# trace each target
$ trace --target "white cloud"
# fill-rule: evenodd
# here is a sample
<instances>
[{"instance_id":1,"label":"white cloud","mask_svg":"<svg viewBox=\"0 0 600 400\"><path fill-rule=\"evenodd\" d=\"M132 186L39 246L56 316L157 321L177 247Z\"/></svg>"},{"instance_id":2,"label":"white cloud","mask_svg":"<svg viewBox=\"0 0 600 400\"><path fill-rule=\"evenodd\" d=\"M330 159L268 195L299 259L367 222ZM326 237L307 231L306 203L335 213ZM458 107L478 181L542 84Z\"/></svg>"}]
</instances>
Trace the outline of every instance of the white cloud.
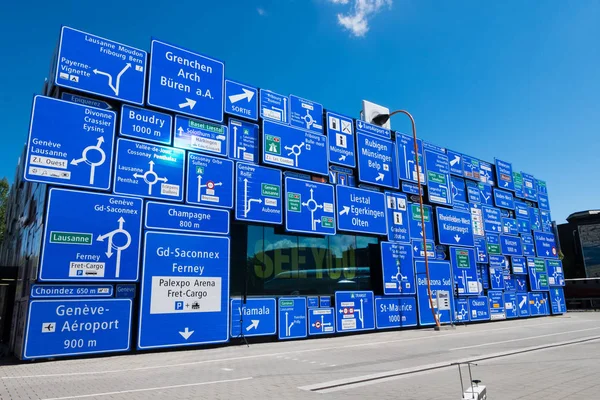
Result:
<instances>
[{"instance_id":1,"label":"white cloud","mask_svg":"<svg viewBox=\"0 0 600 400\"><path fill-rule=\"evenodd\" d=\"M346 5L352 3L351 9L346 13L338 13L337 15L338 23L346 29L350 31L352 35L359 37L365 36L369 29L369 21L371 17L380 11L385 7L391 7L392 3L392 0L327 0L333 4Z\"/></svg>"},{"instance_id":2,"label":"white cloud","mask_svg":"<svg viewBox=\"0 0 600 400\"><path fill-rule=\"evenodd\" d=\"M262 8L258 7L260 8L257 8L257 13L261 16L266 16L267 14L266 10Z\"/></svg>"}]
</instances>

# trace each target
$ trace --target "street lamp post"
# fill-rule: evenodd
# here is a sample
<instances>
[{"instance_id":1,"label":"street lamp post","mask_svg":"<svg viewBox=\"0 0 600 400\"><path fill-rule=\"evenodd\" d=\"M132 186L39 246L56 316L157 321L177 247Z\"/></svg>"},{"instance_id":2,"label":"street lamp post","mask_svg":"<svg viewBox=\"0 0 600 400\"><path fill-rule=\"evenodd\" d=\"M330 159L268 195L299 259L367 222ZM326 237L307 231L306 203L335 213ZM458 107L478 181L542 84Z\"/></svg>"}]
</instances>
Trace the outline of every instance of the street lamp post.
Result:
<instances>
[{"instance_id":1,"label":"street lamp post","mask_svg":"<svg viewBox=\"0 0 600 400\"><path fill-rule=\"evenodd\" d=\"M427 282L428 296L430 308L435 322L435 330L440 330L440 322L434 309L430 281L430 277L428 260L426 236L422 190L420 175L419 156L416 129L416 127L414 119L410 113L404 110L397 110L388 114L379 114L372 119L373 123L380 126L384 125L393 115L400 114L404 114L411 119L415 157L415 162L417 177L418 192L420 208L421 224L423 242L425 269Z\"/></svg>"}]
</instances>

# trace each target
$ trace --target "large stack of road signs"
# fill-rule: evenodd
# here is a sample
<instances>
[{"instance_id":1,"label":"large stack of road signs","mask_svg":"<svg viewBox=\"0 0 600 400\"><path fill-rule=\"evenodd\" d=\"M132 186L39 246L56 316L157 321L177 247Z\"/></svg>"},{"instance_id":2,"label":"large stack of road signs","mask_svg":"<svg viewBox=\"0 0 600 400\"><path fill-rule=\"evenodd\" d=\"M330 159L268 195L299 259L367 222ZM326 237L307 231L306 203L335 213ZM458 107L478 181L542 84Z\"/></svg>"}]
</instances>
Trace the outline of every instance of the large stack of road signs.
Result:
<instances>
[{"instance_id":1,"label":"large stack of road signs","mask_svg":"<svg viewBox=\"0 0 600 400\"><path fill-rule=\"evenodd\" d=\"M419 140L415 145L412 137L330 111L317 102L262 89L226 78L223 62L153 39L148 52L64 26L43 95L34 97L28 141L20 161L10 198L7 235L2 250L2 263L20 267L11 349L22 359L45 358L220 343L242 336L270 336L281 339L404 327L513 318L564 313L563 274L553 231L545 182L514 170L511 164L497 159L493 164ZM230 298L230 249L246 246L230 236L230 224L274 224L292 235L358 234L377 238L381 254L383 288L369 291L347 291L306 296ZM422 211L418 203L417 179L422 181L426 203Z\"/></svg>"}]
</instances>

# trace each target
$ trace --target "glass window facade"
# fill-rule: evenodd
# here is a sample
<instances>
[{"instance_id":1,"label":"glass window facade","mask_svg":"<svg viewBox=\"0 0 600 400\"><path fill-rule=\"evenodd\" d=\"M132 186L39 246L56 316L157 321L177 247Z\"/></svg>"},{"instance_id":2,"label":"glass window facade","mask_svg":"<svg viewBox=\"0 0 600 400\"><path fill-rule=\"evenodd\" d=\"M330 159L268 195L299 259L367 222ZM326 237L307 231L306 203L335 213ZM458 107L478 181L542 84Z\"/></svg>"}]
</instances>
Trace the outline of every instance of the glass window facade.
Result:
<instances>
[{"instance_id":1,"label":"glass window facade","mask_svg":"<svg viewBox=\"0 0 600 400\"><path fill-rule=\"evenodd\" d=\"M600 277L600 224L590 224L588 225L581 225L578 227L586 275L589 278Z\"/></svg>"},{"instance_id":2,"label":"glass window facade","mask_svg":"<svg viewBox=\"0 0 600 400\"><path fill-rule=\"evenodd\" d=\"M232 255L231 266L231 295L236 296L246 294L250 296L263 295L333 295L336 291L349 290L373 290L371 268L381 266L375 265L381 256L378 238L339 234L334 236L322 237L301 236L282 232L277 228L266 226L244 225L234 225L231 234Z\"/></svg>"}]
</instances>

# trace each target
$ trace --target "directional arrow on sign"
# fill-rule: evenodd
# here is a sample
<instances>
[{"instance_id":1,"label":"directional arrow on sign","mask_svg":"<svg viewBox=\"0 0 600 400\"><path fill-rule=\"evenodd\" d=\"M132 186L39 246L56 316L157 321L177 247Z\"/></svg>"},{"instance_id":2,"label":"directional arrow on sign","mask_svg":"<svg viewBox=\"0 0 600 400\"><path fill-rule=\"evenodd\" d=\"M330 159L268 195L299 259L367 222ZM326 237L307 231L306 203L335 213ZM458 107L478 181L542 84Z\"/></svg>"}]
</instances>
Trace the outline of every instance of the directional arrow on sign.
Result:
<instances>
[{"instance_id":1,"label":"directional arrow on sign","mask_svg":"<svg viewBox=\"0 0 600 400\"><path fill-rule=\"evenodd\" d=\"M346 159L346 155L341 155L338 161L345 161Z\"/></svg>"},{"instance_id":2,"label":"directional arrow on sign","mask_svg":"<svg viewBox=\"0 0 600 400\"><path fill-rule=\"evenodd\" d=\"M450 162L450 165L453 166L457 164L459 161L460 163L460 156L456 155Z\"/></svg>"},{"instance_id":3,"label":"directional arrow on sign","mask_svg":"<svg viewBox=\"0 0 600 400\"><path fill-rule=\"evenodd\" d=\"M189 339L189 338L194 332L195 331L190 331L188 327L186 327L183 332L179 331L179 333L185 340Z\"/></svg>"},{"instance_id":4,"label":"directional arrow on sign","mask_svg":"<svg viewBox=\"0 0 600 400\"><path fill-rule=\"evenodd\" d=\"M343 206L343 210L339 212L339 215L344 215L349 213L350 209L350 207L348 206Z\"/></svg>"},{"instance_id":5,"label":"directional arrow on sign","mask_svg":"<svg viewBox=\"0 0 600 400\"><path fill-rule=\"evenodd\" d=\"M507 180L504 184L504 187L508 187L508 182Z\"/></svg>"},{"instance_id":6,"label":"directional arrow on sign","mask_svg":"<svg viewBox=\"0 0 600 400\"><path fill-rule=\"evenodd\" d=\"M183 108L188 107L191 109L189 110L193 109L197 101L189 98L186 98L186 102L182 103L179 104L179 108Z\"/></svg>"},{"instance_id":7,"label":"directional arrow on sign","mask_svg":"<svg viewBox=\"0 0 600 400\"><path fill-rule=\"evenodd\" d=\"M254 96L254 92L244 88L242 88L243 93L229 96L229 99L231 103L235 103L246 98L249 103Z\"/></svg>"},{"instance_id":8,"label":"directional arrow on sign","mask_svg":"<svg viewBox=\"0 0 600 400\"><path fill-rule=\"evenodd\" d=\"M260 321L258 320L251 320L251 324L246 328L246 331L250 331L252 329L257 329Z\"/></svg>"},{"instance_id":9,"label":"directional arrow on sign","mask_svg":"<svg viewBox=\"0 0 600 400\"><path fill-rule=\"evenodd\" d=\"M458 234L454 236L454 238L457 243L460 242L461 237L460 237Z\"/></svg>"},{"instance_id":10,"label":"directional arrow on sign","mask_svg":"<svg viewBox=\"0 0 600 400\"><path fill-rule=\"evenodd\" d=\"M375 179L375 181L383 181L384 177L385 177L383 173L378 173L378 175Z\"/></svg>"}]
</instances>

